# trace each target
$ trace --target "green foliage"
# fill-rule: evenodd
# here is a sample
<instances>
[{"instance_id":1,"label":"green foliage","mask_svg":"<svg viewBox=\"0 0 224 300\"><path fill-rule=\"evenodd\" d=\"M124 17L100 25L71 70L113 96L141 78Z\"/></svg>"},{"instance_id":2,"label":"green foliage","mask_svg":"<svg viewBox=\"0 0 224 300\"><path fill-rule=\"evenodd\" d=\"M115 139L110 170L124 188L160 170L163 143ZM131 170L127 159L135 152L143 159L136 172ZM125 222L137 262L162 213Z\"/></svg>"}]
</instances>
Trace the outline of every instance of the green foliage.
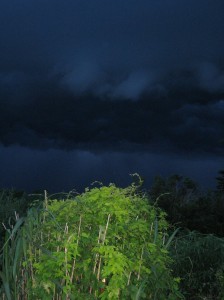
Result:
<instances>
[{"instance_id":1,"label":"green foliage","mask_svg":"<svg viewBox=\"0 0 224 300\"><path fill-rule=\"evenodd\" d=\"M7 228L5 235L5 242L0 252L0 256L2 269L2 272L0 272L0 277L2 281L2 284L0 288L0 295L4 300L6 295L6 299L16 299L21 300L26 299L26 295L30 280L33 276L33 272L32 261L36 254L34 255L32 254L31 247L35 242L34 231L38 226L40 222L38 212L36 209L32 208L28 210L28 215L26 218L22 217L17 219L14 226Z\"/></svg>"},{"instance_id":2,"label":"green foliage","mask_svg":"<svg viewBox=\"0 0 224 300\"><path fill-rule=\"evenodd\" d=\"M195 182L193 182L190 178L177 175L172 175L165 179L160 176L156 176L153 183L149 193L152 201L157 203L159 206L163 207L168 214L168 217L171 219L175 217L175 221L179 221L181 218L181 214L180 209L184 206L188 204L188 203L198 198L199 192L198 188Z\"/></svg>"},{"instance_id":3,"label":"green foliage","mask_svg":"<svg viewBox=\"0 0 224 300\"><path fill-rule=\"evenodd\" d=\"M12 189L10 190L9 190L4 189L0 190L0 222L1 220L0 229L0 249L2 248L4 241L5 235L5 231L6 233L5 227L9 228L11 230L15 224L18 218L25 216L26 214L27 209L29 208L31 204L34 205L34 201L38 196L38 202L43 200L43 196L39 194L40 195L37 195L33 194L29 195L22 191L17 191Z\"/></svg>"},{"instance_id":4,"label":"green foliage","mask_svg":"<svg viewBox=\"0 0 224 300\"><path fill-rule=\"evenodd\" d=\"M161 300L183 298L178 290L179 279L173 277L170 268L172 262L167 249L170 241L167 237L168 225L165 219L165 215L161 210L149 205L147 199L135 193L137 186L133 185L125 189L121 189L112 184L108 187L103 186L99 188L86 189L85 193L67 201L57 200L45 201L44 209L30 209L23 227L17 230L17 243L11 242L6 244L4 250L11 251L15 260L16 256L16 266L15 270L17 275L13 280L4 280L5 284L3 288L5 294L9 288L11 297L24 300L25 295L32 299L157 299ZM17 255L18 242L22 249ZM4 259L9 255L5 252ZM12 287L17 285L17 291ZM4 267L3 273L7 272ZM15 262L11 261L10 266Z\"/></svg>"},{"instance_id":5,"label":"green foliage","mask_svg":"<svg viewBox=\"0 0 224 300\"><path fill-rule=\"evenodd\" d=\"M4 224L0 231L0 299L9 299L59 299L177 299L182 297L178 291L178 286L187 299L197 300L201 299L212 300L224 299L224 201L222 189L223 172L220 172L216 191L201 192L195 182L190 179L176 175L166 178L156 177L147 199L139 187L143 182L137 174L133 174L136 180L131 186L125 189L120 189L113 185L106 187L87 189L82 195L72 192L68 194L55 194L50 197L38 195L29 196L21 192L2 190L0 194L0 217ZM171 230L168 226L166 219L175 227ZM20 217L25 215L28 206L29 208L26 218ZM176 226L187 229L174 230Z\"/></svg>"},{"instance_id":6,"label":"green foliage","mask_svg":"<svg viewBox=\"0 0 224 300\"><path fill-rule=\"evenodd\" d=\"M213 235L205 235L195 232L190 232L186 233L182 233L175 241L175 247L170 248L173 258L174 266L173 266L175 274L177 274L182 278L181 283L181 288L187 299L224 299L224 240Z\"/></svg>"},{"instance_id":7,"label":"green foliage","mask_svg":"<svg viewBox=\"0 0 224 300\"><path fill-rule=\"evenodd\" d=\"M174 175L164 179L159 176L155 177L154 182L149 193L149 198L152 203L156 204L166 212L170 223L179 227L191 230L196 230L205 234L214 234L223 237L224 235L224 202L223 193L214 191L214 192L209 191L205 192L200 191L196 183L190 179L176 175Z\"/></svg>"},{"instance_id":8,"label":"green foliage","mask_svg":"<svg viewBox=\"0 0 224 300\"><path fill-rule=\"evenodd\" d=\"M220 170L222 171L219 171L219 176L216 178L217 182L217 189L218 193L220 193L224 194L224 170Z\"/></svg>"}]
</instances>

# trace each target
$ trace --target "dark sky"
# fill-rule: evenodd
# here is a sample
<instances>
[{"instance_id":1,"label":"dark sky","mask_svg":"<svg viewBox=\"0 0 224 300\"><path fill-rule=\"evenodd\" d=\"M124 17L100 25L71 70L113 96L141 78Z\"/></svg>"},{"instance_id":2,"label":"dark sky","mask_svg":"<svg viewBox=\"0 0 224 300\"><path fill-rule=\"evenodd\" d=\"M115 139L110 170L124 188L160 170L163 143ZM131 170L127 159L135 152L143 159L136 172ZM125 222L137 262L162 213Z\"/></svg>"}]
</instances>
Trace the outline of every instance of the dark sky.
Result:
<instances>
[{"instance_id":1,"label":"dark sky","mask_svg":"<svg viewBox=\"0 0 224 300\"><path fill-rule=\"evenodd\" d=\"M0 139L0 187L11 187L30 190L37 189L47 189L54 191L77 189L89 185L92 181L115 182L119 185L129 184L131 180L128 174L137 172L145 178L146 185L150 185L153 177L159 174L166 176L175 173L193 178L205 187L214 187L216 174L224 165L224 0L65 0L1 0L0 19Z\"/></svg>"}]
</instances>

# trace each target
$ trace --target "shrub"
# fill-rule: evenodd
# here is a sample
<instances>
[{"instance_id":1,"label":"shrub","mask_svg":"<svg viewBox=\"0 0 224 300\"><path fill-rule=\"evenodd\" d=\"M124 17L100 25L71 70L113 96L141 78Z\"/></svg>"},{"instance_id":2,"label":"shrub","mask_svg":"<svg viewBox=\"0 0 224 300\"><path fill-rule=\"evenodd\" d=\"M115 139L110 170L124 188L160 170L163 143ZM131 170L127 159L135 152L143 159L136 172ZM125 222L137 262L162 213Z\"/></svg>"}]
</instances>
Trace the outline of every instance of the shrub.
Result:
<instances>
[{"instance_id":1,"label":"shrub","mask_svg":"<svg viewBox=\"0 0 224 300\"><path fill-rule=\"evenodd\" d=\"M224 299L224 239L215 236L211 234L204 235L195 231L193 232L182 233L175 241L175 246L173 246L171 251L173 258L174 266L173 266L175 274L177 274L182 278L180 287L187 299Z\"/></svg>"},{"instance_id":2,"label":"shrub","mask_svg":"<svg viewBox=\"0 0 224 300\"><path fill-rule=\"evenodd\" d=\"M149 205L147 200L142 196L137 195L135 185L125 189L118 188L112 184L106 187L88 189L81 195L77 196L73 199L49 201L42 210L30 209L22 227L18 226L14 232L8 235L9 241L5 246L3 254L8 270L12 269L11 273L3 268L2 276L4 284L2 288L3 293L18 299L58 299L176 299L183 298L178 290L178 279L173 277L170 268L171 261L167 248L171 240L166 241L168 225L165 219L165 215L161 210ZM7 259L9 254L12 260Z\"/></svg>"}]
</instances>

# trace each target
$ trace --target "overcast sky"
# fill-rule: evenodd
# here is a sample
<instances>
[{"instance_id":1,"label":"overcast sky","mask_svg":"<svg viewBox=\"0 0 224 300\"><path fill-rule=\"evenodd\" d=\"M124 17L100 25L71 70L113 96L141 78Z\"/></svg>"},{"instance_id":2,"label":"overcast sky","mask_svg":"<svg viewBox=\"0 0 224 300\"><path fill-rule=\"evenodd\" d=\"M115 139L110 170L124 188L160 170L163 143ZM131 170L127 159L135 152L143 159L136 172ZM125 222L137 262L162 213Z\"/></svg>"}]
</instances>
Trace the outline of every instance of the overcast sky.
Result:
<instances>
[{"instance_id":1,"label":"overcast sky","mask_svg":"<svg viewBox=\"0 0 224 300\"><path fill-rule=\"evenodd\" d=\"M119 186L130 182L129 173L139 172L146 180L146 184L150 185L153 176L160 174L164 176L175 173L185 176L190 176L204 186L214 186L217 173L224 165L224 0L79 0L10 0L1 0L0 19L0 159L1 172L0 187L11 187L31 190L36 188L57 191L83 187L95 180L106 182L115 181Z\"/></svg>"}]
</instances>

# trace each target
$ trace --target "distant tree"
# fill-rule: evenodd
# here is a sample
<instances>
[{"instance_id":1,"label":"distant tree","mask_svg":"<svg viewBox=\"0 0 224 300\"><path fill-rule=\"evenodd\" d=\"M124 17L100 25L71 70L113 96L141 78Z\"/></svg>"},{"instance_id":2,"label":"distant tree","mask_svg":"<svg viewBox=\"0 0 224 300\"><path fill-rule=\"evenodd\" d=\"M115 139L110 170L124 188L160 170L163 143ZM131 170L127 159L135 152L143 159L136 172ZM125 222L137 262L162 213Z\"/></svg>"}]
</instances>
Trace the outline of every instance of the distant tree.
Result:
<instances>
[{"instance_id":1,"label":"distant tree","mask_svg":"<svg viewBox=\"0 0 224 300\"><path fill-rule=\"evenodd\" d=\"M166 211L168 219L170 223L180 227L198 231L205 234L209 233L224 237L224 170L221 170L217 179L217 187L216 191L201 191L196 183L190 178L177 175L172 175L167 178L163 178L160 176L155 177L151 188L149 192L149 197L151 201Z\"/></svg>"},{"instance_id":2,"label":"distant tree","mask_svg":"<svg viewBox=\"0 0 224 300\"><path fill-rule=\"evenodd\" d=\"M216 187L218 192L224 193L224 170L220 170L219 172L219 176L217 177L216 178L217 182L217 186Z\"/></svg>"},{"instance_id":3,"label":"distant tree","mask_svg":"<svg viewBox=\"0 0 224 300\"><path fill-rule=\"evenodd\" d=\"M157 176L155 176L153 180L153 183L150 189L150 194L153 198L153 200L157 200L155 199L160 196L163 193L167 191L166 188L166 184L164 179L159 175Z\"/></svg>"},{"instance_id":4,"label":"distant tree","mask_svg":"<svg viewBox=\"0 0 224 300\"><path fill-rule=\"evenodd\" d=\"M183 216L186 212L186 207L189 203L194 201L198 197L199 191L197 184L192 180L190 178L181 176L177 174L174 174L165 179L160 176L155 177L151 188L149 193L151 200L165 210L168 216L169 221L174 224L175 223L183 223Z\"/></svg>"}]
</instances>

